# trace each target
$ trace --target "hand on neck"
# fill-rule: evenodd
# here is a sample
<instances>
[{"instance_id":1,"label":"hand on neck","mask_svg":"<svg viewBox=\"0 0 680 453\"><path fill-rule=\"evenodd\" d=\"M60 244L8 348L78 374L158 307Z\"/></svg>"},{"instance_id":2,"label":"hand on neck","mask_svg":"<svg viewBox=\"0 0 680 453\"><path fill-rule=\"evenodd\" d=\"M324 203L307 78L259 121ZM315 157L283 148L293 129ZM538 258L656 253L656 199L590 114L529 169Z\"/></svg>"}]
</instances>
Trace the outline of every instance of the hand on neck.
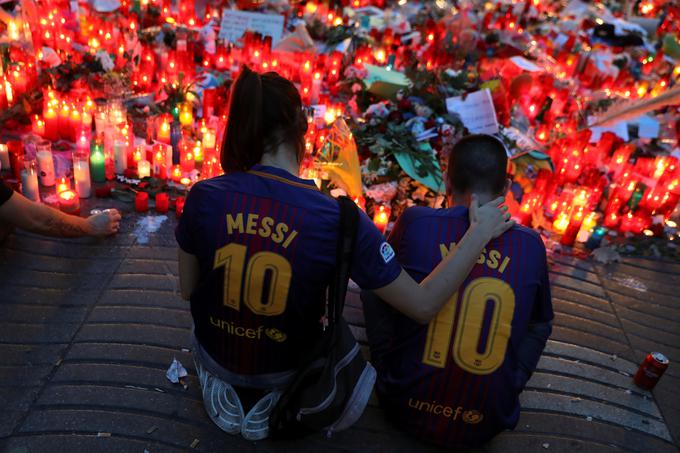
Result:
<instances>
[{"instance_id":1,"label":"hand on neck","mask_svg":"<svg viewBox=\"0 0 680 453\"><path fill-rule=\"evenodd\" d=\"M260 162L261 165L269 166L285 170L295 176L299 176L299 163L295 152L290 145L284 143L278 146L276 150L264 153Z\"/></svg>"}]
</instances>

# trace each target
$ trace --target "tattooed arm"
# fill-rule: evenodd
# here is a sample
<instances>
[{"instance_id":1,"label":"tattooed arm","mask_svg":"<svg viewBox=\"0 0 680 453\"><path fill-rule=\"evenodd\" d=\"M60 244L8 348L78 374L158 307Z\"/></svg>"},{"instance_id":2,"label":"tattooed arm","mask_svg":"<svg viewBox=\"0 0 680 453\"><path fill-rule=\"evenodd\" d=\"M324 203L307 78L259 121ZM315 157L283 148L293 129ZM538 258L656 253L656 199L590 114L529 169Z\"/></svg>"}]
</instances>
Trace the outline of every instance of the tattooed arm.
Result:
<instances>
[{"instance_id":1,"label":"tattooed arm","mask_svg":"<svg viewBox=\"0 0 680 453\"><path fill-rule=\"evenodd\" d=\"M116 210L105 212L85 218L65 214L60 211L42 204L27 199L20 194L15 192L8 201L0 206L0 223L13 225L32 232L48 236L59 237L104 236L117 232L121 216Z\"/></svg>"}]
</instances>

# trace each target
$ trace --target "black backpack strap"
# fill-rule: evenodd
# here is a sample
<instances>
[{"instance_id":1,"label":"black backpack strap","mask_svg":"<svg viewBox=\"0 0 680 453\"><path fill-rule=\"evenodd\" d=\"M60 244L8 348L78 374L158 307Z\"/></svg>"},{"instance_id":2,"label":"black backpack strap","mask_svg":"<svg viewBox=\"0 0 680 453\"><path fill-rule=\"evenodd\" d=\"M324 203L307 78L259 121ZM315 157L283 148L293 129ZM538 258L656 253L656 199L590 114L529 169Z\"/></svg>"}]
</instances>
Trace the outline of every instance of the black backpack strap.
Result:
<instances>
[{"instance_id":1,"label":"black backpack strap","mask_svg":"<svg viewBox=\"0 0 680 453\"><path fill-rule=\"evenodd\" d=\"M328 307L328 322L331 327L342 317L347 289L350 276L351 265L356 242L359 219L359 214L357 205L348 197L343 196L338 198L338 202L340 207L340 217L339 234L336 252L336 268L329 288Z\"/></svg>"}]
</instances>

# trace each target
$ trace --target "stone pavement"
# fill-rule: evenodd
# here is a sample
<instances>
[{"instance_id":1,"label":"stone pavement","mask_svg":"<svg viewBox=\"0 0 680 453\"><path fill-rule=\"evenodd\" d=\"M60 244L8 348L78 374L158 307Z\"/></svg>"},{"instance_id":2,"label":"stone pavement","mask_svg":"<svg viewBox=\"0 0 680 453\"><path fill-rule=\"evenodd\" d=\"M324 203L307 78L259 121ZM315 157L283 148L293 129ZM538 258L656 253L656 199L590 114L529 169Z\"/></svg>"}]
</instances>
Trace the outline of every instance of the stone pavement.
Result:
<instances>
[{"instance_id":1,"label":"stone pavement","mask_svg":"<svg viewBox=\"0 0 680 453\"><path fill-rule=\"evenodd\" d=\"M0 451L15 453L42 452L101 452L258 451L429 451L428 447L400 433L386 423L374 399L356 426L327 440L317 435L303 441L281 443L263 442L253 443L221 433L205 415L189 349L190 317L187 303L179 299L173 212L152 234L139 225L154 218L127 213L120 234L109 240L53 240L17 231L0 248L0 408ZM482 451L502 452L528 451L583 452L634 451L677 452L680 441L680 323L680 263L663 263L640 259L626 259L621 263L602 267L567 257L555 257L551 274L556 317L553 335L522 400L524 408L517 430L500 435ZM645 354L653 349L666 353L672 364L653 394L634 388L630 377ZM357 293L348 296L346 315L359 339L365 341L364 321ZM188 391L167 381L165 371L175 356L189 369Z\"/></svg>"}]
</instances>

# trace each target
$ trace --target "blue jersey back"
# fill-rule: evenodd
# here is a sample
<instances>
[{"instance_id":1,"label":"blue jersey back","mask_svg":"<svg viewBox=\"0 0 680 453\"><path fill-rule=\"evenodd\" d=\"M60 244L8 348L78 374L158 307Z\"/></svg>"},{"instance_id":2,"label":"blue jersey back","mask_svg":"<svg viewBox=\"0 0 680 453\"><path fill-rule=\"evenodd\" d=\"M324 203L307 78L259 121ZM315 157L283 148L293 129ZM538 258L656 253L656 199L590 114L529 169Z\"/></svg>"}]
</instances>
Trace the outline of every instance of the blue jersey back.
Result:
<instances>
[{"instance_id":1,"label":"blue jersey back","mask_svg":"<svg viewBox=\"0 0 680 453\"><path fill-rule=\"evenodd\" d=\"M226 175L199 182L191 190L176 232L177 241L183 250L197 257L200 265L200 282L191 297L191 309L198 341L214 360L231 372L246 375L287 371L297 366L299 357L313 345L321 332L319 321L324 312L325 292L334 270L339 222L339 207L336 200L320 192L312 181L298 178L283 170L271 167L255 166L251 171ZM392 282L401 271L389 246L367 216L363 212L360 218L357 242L351 276L363 288L379 288Z\"/></svg>"},{"instance_id":2,"label":"blue jersey back","mask_svg":"<svg viewBox=\"0 0 680 453\"><path fill-rule=\"evenodd\" d=\"M530 322L549 321L553 317L548 281L545 248L537 232L521 227L515 227L487 245L474 268L457 293L427 326L420 325L395 311L390 311L388 322L393 324L393 337L381 346L386 352L380 364L377 390L391 417L405 429L422 438L447 447L475 445L503 430L515 427L519 414L518 395L524 384L525 373L518 371L517 351ZM407 210L399 220L390 238L400 263L418 282L427 276L447 254L452 253L469 226L467 208L439 209L416 207Z\"/></svg>"}]
</instances>

